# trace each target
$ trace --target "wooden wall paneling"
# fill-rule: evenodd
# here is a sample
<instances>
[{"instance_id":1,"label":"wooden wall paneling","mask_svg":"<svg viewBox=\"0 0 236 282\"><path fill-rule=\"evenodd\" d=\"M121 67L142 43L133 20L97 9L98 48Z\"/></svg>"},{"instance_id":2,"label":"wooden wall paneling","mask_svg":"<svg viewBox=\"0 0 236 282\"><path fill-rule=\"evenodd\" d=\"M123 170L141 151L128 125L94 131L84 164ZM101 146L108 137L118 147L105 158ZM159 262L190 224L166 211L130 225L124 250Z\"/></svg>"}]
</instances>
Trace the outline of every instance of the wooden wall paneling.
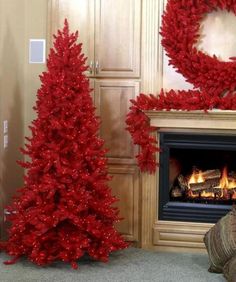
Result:
<instances>
[{"instance_id":1,"label":"wooden wall paneling","mask_svg":"<svg viewBox=\"0 0 236 282\"><path fill-rule=\"evenodd\" d=\"M142 0L142 24L141 31L142 35L141 52L141 92L147 94L151 93L155 94L159 93L163 85L163 49L160 43L161 37L159 33L161 24L161 17L165 4L165 0Z\"/></svg>"},{"instance_id":2,"label":"wooden wall paneling","mask_svg":"<svg viewBox=\"0 0 236 282\"><path fill-rule=\"evenodd\" d=\"M79 41L83 43L83 51L88 58L88 65L91 65L91 71L87 74L98 77L140 77L140 41L141 35L140 31L141 21L141 0L118 0L116 1L108 0L52 0L49 3L49 19L51 24L49 32L49 46L52 46L51 34L55 33L57 29L63 27L64 18L67 18L69 22L71 31L79 30Z\"/></svg>"},{"instance_id":3,"label":"wooden wall paneling","mask_svg":"<svg viewBox=\"0 0 236 282\"><path fill-rule=\"evenodd\" d=\"M134 166L126 166L110 166L109 172L113 177L111 181L110 186L112 189L113 195L117 196L119 200L116 204L120 211L120 216L125 219L116 224L117 229L123 234L125 239L131 241L138 241L139 237L139 173L138 169Z\"/></svg>"},{"instance_id":4,"label":"wooden wall paneling","mask_svg":"<svg viewBox=\"0 0 236 282\"><path fill-rule=\"evenodd\" d=\"M95 79L91 78L89 80L89 85L91 90L90 94L92 98L94 103L95 103Z\"/></svg>"},{"instance_id":5,"label":"wooden wall paneling","mask_svg":"<svg viewBox=\"0 0 236 282\"><path fill-rule=\"evenodd\" d=\"M198 252L206 252L206 249L203 240L205 233L215 224L201 223L182 222L166 221L157 221L153 228L153 249L165 251L170 251L193 252L191 251Z\"/></svg>"},{"instance_id":6,"label":"wooden wall paneling","mask_svg":"<svg viewBox=\"0 0 236 282\"><path fill-rule=\"evenodd\" d=\"M57 30L63 28L65 18L67 18L71 32L79 31L79 36L78 41L82 43L82 48L83 52L87 58L87 63L90 67L86 74L90 76L94 74L94 15L95 7L94 0L49 0L49 17L48 21L50 24L48 35L48 39L49 45L48 47L52 47L52 40L53 42L52 34L56 34Z\"/></svg>"},{"instance_id":7,"label":"wooden wall paneling","mask_svg":"<svg viewBox=\"0 0 236 282\"><path fill-rule=\"evenodd\" d=\"M157 210L158 197L159 197L157 190L157 183L159 183L159 173L153 173L151 174L147 172L141 174L141 186L142 188L140 201L141 209L141 237L140 244L141 242L141 247L147 249L151 249L153 244L153 228L154 224L158 217ZM153 133L153 138L154 136L157 140L158 143L160 139L157 139L156 133ZM156 155L157 162L159 162L159 152Z\"/></svg>"},{"instance_id":8,"label":"wooden wall paneling","mask_svg":"<svg viewBox=\"0 0 236 282\"><path fill-rule=\"evenodd\" d=\"M96 0L96 15L95 48L95 65L97 62L96 75L98 77L140 77L140 40L141 32L140 34L141 18L141 0Z\"/></svg>"},{"instance_id":9,"label":"wooden wall paneling","mask_svg":"<svg viewBox=\"0 0 236 282\"><path fill-rule=\"evenodd\" d=\"M163 72L163 49L160 44L161 38L160 34L159 34L161 22L161 17L165 4L165 0L142 0L142 24L141 31L142 35L141 50L141 92L147 94L151 93L158 94L162 88ZM141 232L140 242L142 248L151 249L153 245L153 227L157 217L157 187L156 185L158 181L156 174L141 173L140 180L141 183L140 204L141 213L140 218L140 234Z\"/></svg>"},{"instance_id":10,"label":"wooden wall paneling","mask_svg":"<svg viewBox=\"0 0 236 282\"><path fill-rule=\"evenodd\" d=\"M129 109L130 105L130 99L134 99L139 92L139 81L132 81L124 80L126 81L116 80L96 80L95 83L95 101L97 108L99 116L100 115L102 123L100 129L100 133L101 137L106 141L105 145L109 150L108 155L110 163L130 163L134 164L136 152L134 147L129 133L125 129L126 125L125 123L126 115Z\"/></svg>"}]
</instances>

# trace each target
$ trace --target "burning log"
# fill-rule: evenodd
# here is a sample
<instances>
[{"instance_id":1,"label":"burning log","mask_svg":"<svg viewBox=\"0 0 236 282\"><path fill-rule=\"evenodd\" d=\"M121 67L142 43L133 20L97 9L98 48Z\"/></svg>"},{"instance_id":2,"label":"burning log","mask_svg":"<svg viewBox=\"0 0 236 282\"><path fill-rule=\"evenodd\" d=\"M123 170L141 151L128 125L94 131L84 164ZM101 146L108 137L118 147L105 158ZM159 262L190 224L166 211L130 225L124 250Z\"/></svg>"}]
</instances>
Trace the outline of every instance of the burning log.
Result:
<instances>
[{"instance_id":1,"label":"burning log","mask_svg":"<svg viewBox=\"0 0 236 282\"><path fill-rule=\"evenodd\" d=\"M184 176L180 174L178 177L178 182L181 189L181 190L186 191L188 190L188 182L186 178L185 176L184 178Z\"/></svg>"},{"instance_id":2,"label":"burning log","mask_svg":"<svg viewBox=\"0 0 236 282\"><path fill-rule=\"evenodd\" d=\"M222 188L218 187L212 187L208 189L207 188L206 193L208 193L221 194L222 192Z\"/></svg>"},{"instance_id":3,"label":"burning log","mask_svg":"<svg viewBox=\"0 0 236 282\"><path fill-rule=\"evenodd\" d=\"M221 171L218 169L214 169L212 170L207 170L202 172L202 176L205 180L219 178L221 177Z\"/></svg>"},{"instance_id":4,"label":"burning log","mask_svg":"<svg viewBox=\"0 0 236 282\"><path fill-rule=\"evenodd\" d=\"M220 178L209 178L211 179L207 179L203 182L199 183L193 183L189 184L189 186L192 192L200 192L205 191L211 188L219 186L220 182Z\"/></svg>"},{"instance_id":5,"label":"burning log","mask_svg":"<svg viewBox=\"0 0 236 282\"><path fill-rule=\"evenodd\" d=\"M235 194L233 193L236 193L236 187L234 188L227 189L223 190L222 188L218 187L212 187L205 190L199 191L192 191L193 195L197 195L201 194L201 192L209 193L213 193L216 197L222 195L222 192L225 196L228 195L229 197Z\"/></svg>"},{"instance_id":6,"label":"burning log","mask_svg":"<svg viewBox=\"0 0 236 282\"><path fill-rule=\"evenodd\" d=\"M227 173L227 166L222 171L222 172L218 169L214 169L202 171L195 168L193 171L192 175L185 175L187 176L181 174L177 177L177 181L175 185L173 185L170 194L172 198L180 198L203 200L209 199L212 200L236 200L236 172L232 171L229 173Z\"/></svg>"},{"instance_id":7,"label":"burning log","mask_svg":"<svg viewBox=\"0 0 236 282\"><path fill-rule=\"evenodd\" d=\"M236 182L236 178L231 176L228 177L228 182Z\"/></svg>"},{"instance_id":8,"label":"burning log","mask_svg":"<svg viewBox=\"0 0 236 282\"><path fill-rule=\"evenodd\" d=\"M171 190L171 194L170 192L172 198L179 198L183 197L184 193L182 189L179 187L175 187L177 186L173 187Z\"/></svg>"},{"instance_id":9,"label":"burning log","mask_svg":"<svg viewBox=\"0 0 236 282\"><path fill-rule=\"evenodd\" d=\"M236 187L234 188L227 189L227 191L229 195L234 195L232 194L236 193Z\"/></svg>"},{"instance_id":10,"label":"burning log","mask_svg":"<svg viewBox=\"0 0 236 282\"><path fill-rule=\"evenodd\" d=\"M209 193L220 193L222 192L222 188L218 187L211 187L209 188L205 188L207 189L197 191L196 189L196 191L192 191L193 194L198 194L202 192Z\"/></svg>"},{"instance_id":11,"label":"burning log","mask_svg":"<svg viewBox=\"0 0 236 282\"><path fill-rule=\"evenodd\" d=\"M232 172L229 172L228 177L230 178L234 178L232 179L236 180L236 172L234 171L230 171Z\"/></svg>"}]
</instances>

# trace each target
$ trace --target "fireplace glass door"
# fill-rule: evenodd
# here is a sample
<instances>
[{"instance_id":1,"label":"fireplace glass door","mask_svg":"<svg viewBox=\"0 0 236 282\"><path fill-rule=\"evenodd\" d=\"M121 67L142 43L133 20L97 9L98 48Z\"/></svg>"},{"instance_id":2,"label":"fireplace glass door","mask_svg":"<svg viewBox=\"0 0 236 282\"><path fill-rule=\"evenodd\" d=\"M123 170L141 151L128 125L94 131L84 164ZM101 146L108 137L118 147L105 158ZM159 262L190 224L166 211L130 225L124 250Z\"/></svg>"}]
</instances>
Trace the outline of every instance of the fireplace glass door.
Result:
<instances>
[{"instance_id":1,"label":"fireplace glass door","mask_svg":"<svg viewBox=\"0 0 236 282\"><path fill-rule=\"evenodd\" d=\"M229 211L236 202L236 136L232 135L201 134L193 133L174 133L160 132L160 143L161 151L160 156L159 179L159 219L166 220L188 221L195 222L215 222Z\"/></svg>"}]
</instances>

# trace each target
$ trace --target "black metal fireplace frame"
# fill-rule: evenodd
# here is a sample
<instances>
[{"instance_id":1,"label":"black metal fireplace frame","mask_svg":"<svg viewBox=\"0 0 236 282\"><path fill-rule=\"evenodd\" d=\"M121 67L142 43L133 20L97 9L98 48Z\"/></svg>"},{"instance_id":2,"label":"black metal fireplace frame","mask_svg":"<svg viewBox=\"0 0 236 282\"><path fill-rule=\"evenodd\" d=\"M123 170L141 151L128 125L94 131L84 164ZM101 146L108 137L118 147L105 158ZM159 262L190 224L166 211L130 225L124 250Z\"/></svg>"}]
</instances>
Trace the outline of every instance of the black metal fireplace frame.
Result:
<instances>
[{"instance_id":1,"label":"black metal fireplace frame","mask_svg":"<svg viewBox=\"0 0 236 282\"><path fill-rule=\"evenodd\" d=\"M159 179L159 219L162 220L195 222L201 222L214 223L228 212L232 207L232 205L211 204L199 203L177 202L170 201L169 188L169 169L170 149L173 148L185 149L204 150L236 151L236 135L214 134L204 134L180 132L160 132L160 145L161 151L160 156Z\"/></svg>"}]
</instances>

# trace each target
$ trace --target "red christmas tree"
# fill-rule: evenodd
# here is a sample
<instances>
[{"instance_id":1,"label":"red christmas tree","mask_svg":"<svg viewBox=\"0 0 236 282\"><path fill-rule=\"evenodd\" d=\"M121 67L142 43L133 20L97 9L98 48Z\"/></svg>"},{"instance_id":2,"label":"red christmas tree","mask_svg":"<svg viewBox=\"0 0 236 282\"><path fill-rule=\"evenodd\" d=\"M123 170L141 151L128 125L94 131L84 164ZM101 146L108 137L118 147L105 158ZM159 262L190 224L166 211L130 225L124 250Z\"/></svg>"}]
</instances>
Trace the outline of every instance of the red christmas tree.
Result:
<instances>
[{"instance_id":1,"label":"red christmas tree","mask_svg":"<svg viewBox=\"0 0 236 282\"><path fill-rule=\"evenodd\" d=\"M110 206L117 200L112 195L107 183L109 179L107 168L106 150L102 149L104 141L97 136L99 121L95 114L95 109L90 94L89 82L84 73L87 68L85 64L86 59L81 51L81 44L77 44L78 32L70 34L66 19L64 28L55 36L54 49L51 49L47 63L48 71L43 73L40 77L42 84L37 94L37 100L35 108L37 115L30 128L32 132L32 138L27 138L26 150L22 149L23 153L30 157L32 161L20 163L27 171L23 187L8 210L11 214L8 219L11 224L8 241L2 243L2 247L9 255L14 256L13 260L5 263L12 263L21 256L25 255L33 262L39 265L44 265L59 260L72 263L72 267L77 268L76 261L86 253L95 260L107 261L110 252L128 247L114 227L114 222L119 220L117 208Z\"/></svg>"}]
</instances>

